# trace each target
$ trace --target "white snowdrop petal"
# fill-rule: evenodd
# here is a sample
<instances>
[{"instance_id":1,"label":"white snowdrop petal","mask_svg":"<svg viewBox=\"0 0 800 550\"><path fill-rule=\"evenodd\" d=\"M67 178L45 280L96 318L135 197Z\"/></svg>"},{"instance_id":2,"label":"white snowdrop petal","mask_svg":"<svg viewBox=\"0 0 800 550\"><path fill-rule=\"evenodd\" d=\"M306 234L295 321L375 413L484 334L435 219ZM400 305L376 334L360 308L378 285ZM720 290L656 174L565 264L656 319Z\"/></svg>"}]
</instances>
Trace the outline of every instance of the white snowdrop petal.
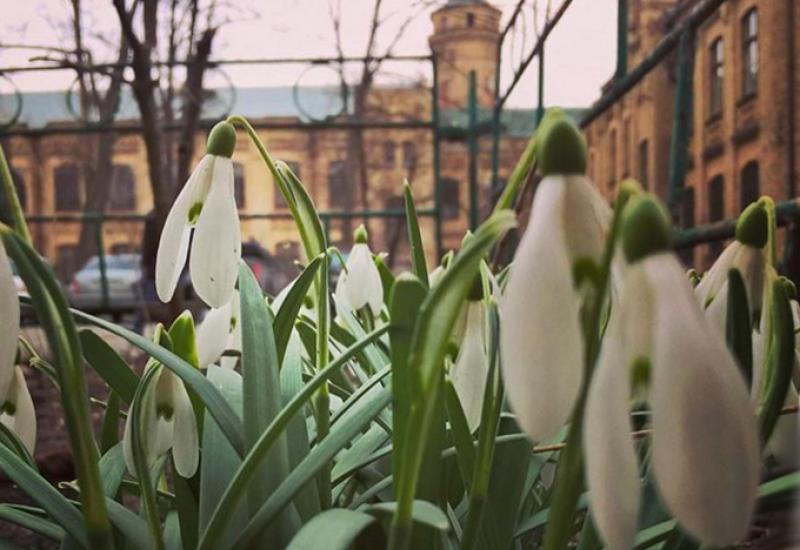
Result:
<instances>
[{"instance_id":1,"label":"white snowdrop petal","mask_svg":"<svg viewBox=\"0 0 800 550\"><path fill-rule=\"evenodd\" d=\"M584 454L586 462L586 476L593 519L608 548L615 549L632 549L636 535L640 500L640 482L636 452L631 435L629 408L631 392L629 368L631 364L631 357L624 348L619 319L615 320L612 313L611 325L608 330L590 386L585 413L584 442Z\"/></svg>"},{"instance_id":2,"label":"white snowdrop petal","mask_svg":"<svg viewBox=\"0 0 800 550\"><path fill-rule=\"evenodd\" d=\"M2 401L8 390L14 375L14 368L17 352L17 344L20 328L20 307L9 259L6 254L4 246L0 245L0 313L0 363L0 401Z\"/></svg>"},{"instance_id":3,"label":"white snowdrop petal","mask_svg":"<svg viewBox=\"0 0 800 550\"><path fill-rule=\"evenodd\" d=\"M737 240L728 245L708 270L694 289L694 293L700 303L701 307L706 308L711 301L715 298L723 284L727 281L729 271L736 256L744 245Z\"/></svg>"},{"instance_id":4,"label":"white snowdrop petal","mask_svg":"<svg viewBox=\"0 0 800 550\"><path fill-rule=\"evenodd\" d=\"M766 352L766 338L765 334L766 328L766 316L762 315L758 327L755 327L752 334L752 359L751 400L754 405L759 401L766 364L767 357Z\"/></svg>"},{"instance_id":5,"label":"white snowdrop petal","mask_svg":"<svg viewBox=\"0 0 800 550\"><path fill-rule=\"evenodd\" d=\"M347 272L342 283L342 294L353 310L358 310L367 305L373 306L377 303L382 303L382 287L379 273L373 261L368 245L364 243L358 243L353 246L347 262Z\"/></svg>"},{"instance_id":6,"label":"white snowdrop petal","mask_svg":"<svg viewBox=\"0 0 800 550\"><path fill-rule=\"evenodd\" d=\"M459 399L469 427L470 431L474 432L480 424L486 383L488 372L488 358L484 342L484 304L480 301L470 301L467 306L467 321L465 334L456 360L450 371L450 377Z\"/></svg>"},{"instance_id":7,"label":"white snowdrop petal","mask_svg":"<svg viewBox=\"0 0 800 550\"><path fill-rule=\"evenodd\" d=\"M564 219L566 245L572 261L581 258L590 258L596 261L601 260L612 213L610 207L587 177L581 175L555 176L563 180L566 188Z\"/></svg>"},{"instance_id":8,"label":"white snowdrop petal","mask_svg":"<svg viewBox=\"0 0 800 550\"><path fill-rule=\"evenodd\" d=\"M132 414L129 413L126 418L123 435L122 446L124 459L128 472L135 477L135 462L133 457L132 430Z\"/></svg>"},{"instance_id":9,"label":"white snowdrop petal","mask_svg":"<svg viewBox=\"0 0 800 550\"><path fill-rule=\"evenodd\" d=\"M760 466L758 437L755 416L743 379L721 336L706 321L678 262L673 255L664 253L644 260L656 297L656 312L652 381L649 396L652 412L652 459L657 484L665 504L685 530L707 545L726 546L742 539L747 534L754 506Z\"/></svg>"},{"instance_id":10,"label":"white snowdrop petal","mask_svg":"<svg viewBox=\"0 0 800 550\"><path fill-rule=\"evenodd\" d=\"M196 335L197 349L200 368L205 368L209 365L217 361L225 350L229 341L231 324L231 304L229 303L220 308L214 308L210 309L201 323L199 324Z\"/></svg>"},{"instance_id":11,"label":"white snowdrop petal","mask_svg":"<svg viewBox=\"0 0 800 550\"><path fill-rule=\"evenodd\" d=\"M510 274L505 294L501 302L501 362L510 404L522 429L536 442L551 436L569 419L583 378L583 343L579 322L580 300L573 286L571 264L567 254L563 222L565 187L564 179L551 177L541 181L535 198L528 227L520 242Z\"/></svg>"},{"instance_id":12,"label":"white snowdrop petal","mask_svg":"<svg viewBox=\"0 0 800 550\"><path fill-rule=\"evenodd\" d=\"M37 422L33 400L30 394L23 372L21 368L16 367L15 372L16 396L15 427L15 431L31 455L33 455L35 449L37 432Z\"/></svg>"},{"instance_id":13,"label":"white snowdrop petal","mask_svg":"<svg viewBox=\"0 0 800 550\"><path fill-rule=\"evenodd\" d=\"M182 382L176 381L173 390L173 405L174 409L173 426L173 442L172 449L176 470L182 477L189 478L193 476L197 470L199 459L199 444L196 421L190 398Z\"/></svg>"},{"instance_id":14,"label":"white snowdrop petal","mask_svg":"<svg viewBox=\"0 0 800 550\"><path fill-rule=\"evenodd\" d=\"M168 215L161 233L159 245L157 252L155 282L158 296L164 302L169 302L172 298L181 275L187 256L191 232L190 213L194 205L206 203L206 195L213 165L213 157L207 155L202 159L189 178L179 194Z\"/></svg>"},{"instance_id":15,"label":"white snowdrop petal","mask_svg":"<svg viewBox=\"0 0 800 550\"><path fill-rule=\"evenodd\" d=\"M733 267L739 270L744 282L750 310L752 312L761 310L764 297L765 274L767 265L765 250L743 245L734 259Z\"/></svg>"},{"instance_id":16,"label":"white snowdrop petal","mask_svg":"<svg viewBox=\"0 0 800 550\"><path fill-rule=\"evenodd\" d=\"M768 450L781 468L796 469L800 463L800 421L797 414L784 414L779 417L767 446ZM784 406L796 406L798 402L798 393L791 383L784 404Z\"/></svg>"},{"instance_id":17,"label":"white snowdrop petal","mask_svg":"<svg viewBox=\"0 0 800 550\"><path fill-rule=\"evenodd\" d=\"M207 198L197 222L190 260L190 271L193 285L198 296L211 307L220 307L229 302L232 296L237 278L241 253L241 239L238 213L234 195L234 178L232 162L228 158L214 157L214 172Z\"/></svg>"},{"instance_id":18,"label":"white snowdrop petal","mask_svg":"<svg viewBox=\"0 0 800 550\"><path fill-rule=\"evenodd\" d=\"M727 320L728 298L728 281L725 281L720 288L716 296L705 310L705 317L709 322L718 332L725 339Z\"/></svg>"}]
</instances>

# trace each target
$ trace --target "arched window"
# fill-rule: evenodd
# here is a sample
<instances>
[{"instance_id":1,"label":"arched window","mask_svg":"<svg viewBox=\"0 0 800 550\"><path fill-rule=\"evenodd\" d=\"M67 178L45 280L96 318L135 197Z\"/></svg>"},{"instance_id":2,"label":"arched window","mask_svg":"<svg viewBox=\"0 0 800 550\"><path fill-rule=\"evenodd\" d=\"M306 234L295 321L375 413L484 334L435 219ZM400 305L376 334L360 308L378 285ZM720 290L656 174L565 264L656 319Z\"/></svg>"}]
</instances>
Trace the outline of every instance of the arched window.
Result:
<instances>
[{"instance_id":1,"label":"arched window","mask_svg":"<svg viewBox=\"0 0 800 550\"><path fill-rule=\"evenodd\" d=\"M724 45L721 37L714 40L710 46L709 55L709 116L714 117L720 115L722 111L723 103L724 52Z\"/></svg>"},{"instance_id":2,"label":"arched window","mask_svg":"<svg viewBox=\"0 0 800 550\"><path fill-rule=\"evenodd\" d=\"M475 14L471 12L466 13L466 21L467 27L474 27L475 23Z\"/></svg>"},{"instance_id":3,"label":"arched window","mask_svg":"<svg viewBox=\"0 0 800 550\"><path fill-rule=\"evenodd\" d=\"M241 163L233 162L234 174L234 188L236 205L239 210L245 208L246 202L245 172L244 167Z\"/></svg>"},{"instance_id":4,"label":"arched window","mask_svg":"<svg viewBox=\"0 0 800 550\"><path fill-rule=\"evenodd\" d=\"M759 163L755 160L747 163L741 171L740 179L741 183L740 194L740 209L742 210L752 203L758 200L760 196L759 169Z\"/></svg>"},{"instance_id":5,"label":"arched window","mask_svg":"<svg viewBox=\"0 0 800 550\"><path fill-rule=\"evenodd\" d=\"M744 16L741 21L742 57L742 96L747 97L757 94L758 82L759 63L758 48L758 16L756 8L751 8Z\"/></svg>"},{"instance_id":6,"label":"arched window","mask_svg":"<svg viewBox=\"0 0 800 550\"><path fill-rule=\"evenodd\" d=\"M460 206L459 181L451 178L445 178L440 181L440 188L441 214L444 219L455 219L459 218Z\"/></svg>"},{"instance_id":7,"label":"arched window","mask_svg":"<svg viewBox=\"0 0 800 550\"><path fill-rule=\"evenodd\" d=\"M649 167L650 163L649 158L649 141L647 139L640 141L638 148L638 175L640 183L645 190L649 189Z\"/></svg>"},{"instance_id":8,"label":"arched window","mask_svg":"<svg viewBox=\"0 0 800 550\"><path fill-rule=\"evenodd\" d=\"M342 160L330 161L328 172L328 180L329 202L330 206L337 209L346 209L351 208L351 190L346 175L347 171L345 161Z\"/></svg>"},{"instance_id":9,"label":"arched window","mask_svg":"<svg viewBox=\"0 0 800 550\"><path fill-rule=\"evenodd\" d=\"M608 149L608 189L613 191L617 183L617 133L616 129L610 130Z\"/></svg>"},{"instance_id":10,"label":"arched window","mask_svg":"<svg viewBox=\"0 0 800 550\"><path fill-rule=\"evenodd\" d=\"M55 210L59 212L70 211L77 211L81 209L79 170L77 166L73 164L63 164L55 168L54 173L54 202Z\"/></svg>"},{"instance_id":11,"label":"arched window","mask_svg":"<svg viewBox=\"0 0 800 550\"><path fill-rule=\"evenodd\" d=\"M386 168L393 168L395 165L395 156L396 146L394 141L390 140L386 140L383 145L383 163Z\"/></svg>"},{"instance_id":12,"label":"arched window","mask_svg":"<svg viewBox=\"0 0 800 550\"><path fill-rule=\"evenodd\" d=\"M135 210L137 205L136 194L135 177L131 166L124 164L113 164L111 184L109 199L109 210L116 211Z\"/></svg>"}]
</instances>

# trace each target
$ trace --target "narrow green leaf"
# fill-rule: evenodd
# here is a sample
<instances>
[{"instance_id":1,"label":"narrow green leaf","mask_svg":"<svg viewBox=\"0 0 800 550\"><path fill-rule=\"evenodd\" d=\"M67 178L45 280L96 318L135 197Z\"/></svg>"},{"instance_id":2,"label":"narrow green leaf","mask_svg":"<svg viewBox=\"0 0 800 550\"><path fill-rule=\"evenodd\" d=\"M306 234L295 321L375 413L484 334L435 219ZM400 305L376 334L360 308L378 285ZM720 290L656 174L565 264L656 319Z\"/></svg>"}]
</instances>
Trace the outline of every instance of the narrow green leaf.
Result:
<instances>
[{"instance_id":1,"label":"narrow green leaf","mask_svg":"<svg viewBox=\"0 0 800 550\"><path fill-rule=\"evenodd\" d=\"M475 467L476 454L475 444L462 408L460 400L453 385L448 378L444 381L444 398L447 414L450 424L453 441L455 447L458 466L465 486L471 488Z\"/></svg>"},{"instance_id":2,"label":"narrow green leaf","mask_svg":"<svg viewBox=\"0 0 800 550\"><path fill-rule=\"evenodd\" d=\"M117 494L126 470L122 446L121 442L115 445L106 452L101 458L99 462L99 469L103 483L104 493L107 498L114 498Z\"/></svg>"},{"instance_id":3,"label":"narrow green leaf","mask_svg":"<svg viewBox=\"0 0 800 550\"><path fill-rule=\"evenodd\" d=\"M741 273L734 269L728 272L728 288L726 322L726 337L728 346L736 359L749 388L752 381L753 358L752 353L752 327L745 285Z\"/></svg>"},{"instance_id":4,"label":"narrow green leaf","mask_svg":"<svg viewBox=\"0 0 800 550\"><path fill-rule=\"evenodd\" d=\"M334 508L317 515L300 530L288 546L286 550L317 550L323 548L327 550L346 550L352 547L359 535L376 521L373 516L360 512L344 509Z\"/></svg>"},{"instance_id":5,"label":"narrow green leaf","mask_svg":"<svg viewBox=\"0 0 800 550\"><path fill-rule=\"evenodd\" d=\"M412 267L412 271L427 289L428 283L428 274L424 249L418 219L410 185L407 180L404 183L404 202L409 243L411 255Z\"/></svg>"},{"instance_id":6,"label":"narrow green leaf","mask_svg":"<svg viewBox=\"0 0 800 550\"><path fill-rule=\"evenodd\" d=\"M42 477L6 447L0 446L0 469L34 501L46 511L50 517L68 533L85 547L89 545L86 531L80 511Z\"/></svg>"},{"instance_id":7,"label":"narrow green leaf","mask_svg":"<svg viewBox=\"0 0 800 550\"><path fill-rule=\"evenodd\" d=\"M412 518L414 522L431 527L436 530L444 532L448 531L450 527L449 521L445 513L437 506L427 501L421 500L416 500L414 505ZM391 517L397 506L397 502L387 502L368 505L359 510L379 517L383 516L387 516Z\"/></svg>"},{"instance_id":8,"label":"narrow green leaf","mask_svg":"<svg viewBox=\"0 0 800 550\"><path fill-rule=\"evenodd\" d=\"M0 504L0 520L13 523L31 531L53 540L61 541L65 534L64 529L58 525L40 516L25 511L8 504Z\"/></svg>"},{"instance_id":9,"label":"narrow green leaf","mask_svg":"<svg viewBox=\"0 0 800 550\"><path fill-rule=\"evenodd\" d=\"M300 310L319 269L323 256L313 258L294 282L285 299L276 313L274 322L275 342L279 361L283 361L291 333Z\"/></svg>"},{"instance_id":10,"label":"narrow green leaf","mask_svg":"<svg viewBox=\"0 0 800 550\"><path fill-rule=\"evenodd\" d=\"M18 436L5 425L0 422L0 444L13 452L30 467L34 470L38 472L38 465Z\"/></svg>"},{"instance_id":11,"label":"narrow green leaf","mask_svg":"<svg viewBox=\"0 0 800 550\"><path fill-rule=\"evenodd\" d=\"M152 540L148 531L147 524L136 514L121 504L107 497L106 502L109 513L109 517L112 523L121 533L124 539L131 548L149 548L152 544Z\"/></svg>"},{"instance_id":12,"label":"narrow green leaf","mask_svg":"<svg viewBox=\"0 0 800 550\"><path fill-rule=\"evenodd\" d=\"M133 370L119 355L114 349L92 330L82 328L79 332L84 357L89 364L103 379L109 387L114 390L124 403L129 405L132 401L140 378Z\"/></svg>"},{"instance_id":13,"label":"narrow green leaf","mask_svg":"<svg viewBox=\"0 0 800 550\"><path fill-rule=\"evenodd\" d=\"M113 389L109 389L109 394L101 431L100 446L100 452L105 453L119 442L120 397Z\"/></svg>"}]
</instances>

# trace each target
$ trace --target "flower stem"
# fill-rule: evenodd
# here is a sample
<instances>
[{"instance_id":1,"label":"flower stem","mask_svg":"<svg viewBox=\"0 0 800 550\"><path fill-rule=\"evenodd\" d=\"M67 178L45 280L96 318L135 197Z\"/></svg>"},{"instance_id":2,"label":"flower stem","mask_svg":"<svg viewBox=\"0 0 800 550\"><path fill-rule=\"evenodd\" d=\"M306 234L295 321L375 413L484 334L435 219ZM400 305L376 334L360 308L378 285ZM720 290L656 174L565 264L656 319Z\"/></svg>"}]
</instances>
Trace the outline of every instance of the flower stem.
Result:
<instances>
[{"instance_id":1,"label":"flower stem","mask_svg":"<svg viewBox=\"0 0 800 550\"><path fill-rule=\"evenodd\" d=\"M6 201L11 213L11 220L15 231L24 239L26 243L31 244L31 238L24 214L7 160L1 145L0 148L0 181Z\"/></svg>"}]
</instances>

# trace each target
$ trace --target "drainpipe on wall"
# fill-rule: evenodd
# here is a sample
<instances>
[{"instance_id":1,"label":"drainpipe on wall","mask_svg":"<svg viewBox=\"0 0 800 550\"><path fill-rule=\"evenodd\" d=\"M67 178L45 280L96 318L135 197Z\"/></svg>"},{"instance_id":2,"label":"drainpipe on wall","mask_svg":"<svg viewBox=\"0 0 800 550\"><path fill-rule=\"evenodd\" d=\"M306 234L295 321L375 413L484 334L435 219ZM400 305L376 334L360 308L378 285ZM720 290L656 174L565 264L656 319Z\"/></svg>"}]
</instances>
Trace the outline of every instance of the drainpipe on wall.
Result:
<instances>
[{"instance_id":1,"label":"drainpipe on wall","mask_svg":"<svg viewBox=\"0 0 800 550\"><path fill-rule=\"evenodd\" d=\"M787 77L789 82L788 105L788 144L787 167L788 176L787 189L789 199L795 198L797 193L796 176L796 141L795 133L796 99L795 82L796 68L796 54L797 46L796 42L795 21L796 15L795 0L787 0L787 23L788 27L787 40L788 45L787 66ZM785 242L784 271L796 284L800 283L800 221L796 218L787 230L787 237Z\"/></svg>"}]
</instances>

